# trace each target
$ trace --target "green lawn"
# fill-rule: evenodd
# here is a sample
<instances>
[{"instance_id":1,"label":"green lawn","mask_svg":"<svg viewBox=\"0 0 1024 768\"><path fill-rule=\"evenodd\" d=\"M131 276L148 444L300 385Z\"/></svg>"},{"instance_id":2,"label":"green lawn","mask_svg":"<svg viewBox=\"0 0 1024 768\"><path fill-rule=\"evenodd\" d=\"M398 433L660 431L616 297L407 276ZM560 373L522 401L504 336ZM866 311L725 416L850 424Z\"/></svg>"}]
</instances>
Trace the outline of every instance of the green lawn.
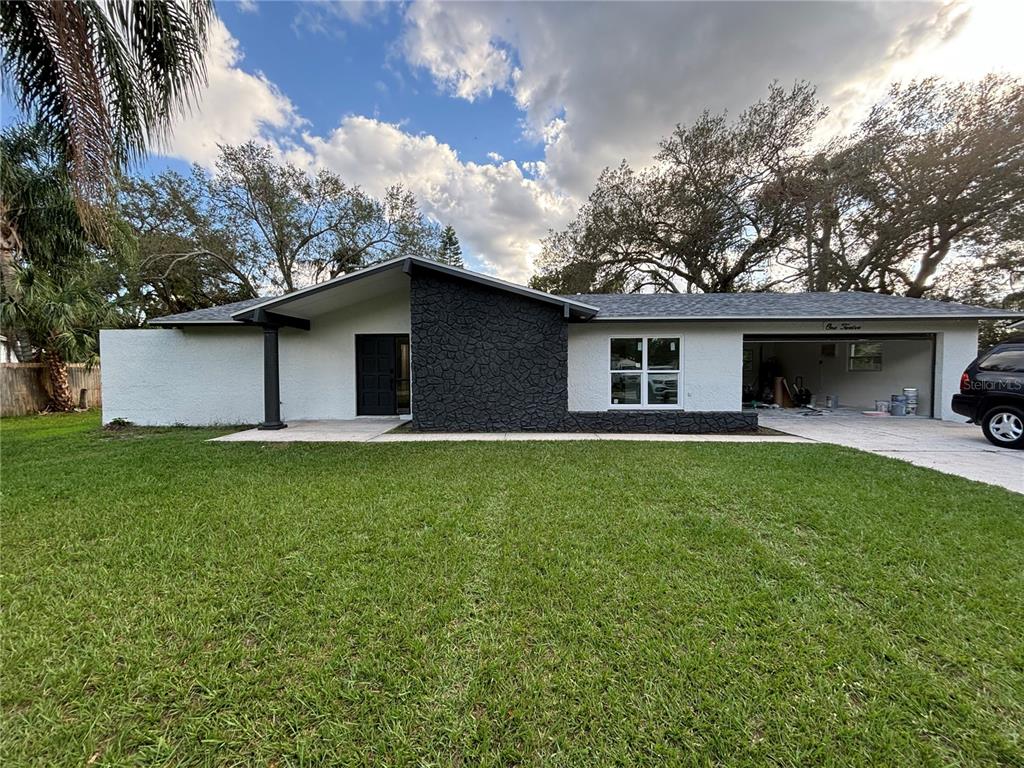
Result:
<instances>
[{"instance_id":1,"label":"green lawn","mask_svg":"<svg viewBox=\"0 0 1024 768\"><path fill-rule=\"evenodd\" d=\"M206 444L216 430L136 430L104 434L94 414L4 420L2 427L2 765L715 765L1024 765L1024 499L1009 492L850 450L808 445L625 443L416 443L381 445Z\"/></svg>"}]
</instances>

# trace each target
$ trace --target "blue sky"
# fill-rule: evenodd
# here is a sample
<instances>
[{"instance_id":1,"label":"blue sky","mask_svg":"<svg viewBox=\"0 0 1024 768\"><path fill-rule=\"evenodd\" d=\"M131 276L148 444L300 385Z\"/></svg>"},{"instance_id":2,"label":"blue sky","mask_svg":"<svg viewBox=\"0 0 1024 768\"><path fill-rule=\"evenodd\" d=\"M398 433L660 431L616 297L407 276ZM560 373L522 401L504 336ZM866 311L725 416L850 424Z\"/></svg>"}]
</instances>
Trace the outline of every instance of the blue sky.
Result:
<instances>
[{"instance_id":1,"label":"blue sky","mask_svg":"<svg viewBox=\"0 0 1024 768\"><path fill-rule=\"evenodd\" d=\"M770 81L811 80L829 111L822 135L849 130L893 81L930 75L968 80L994 70L1024 74L1024 52L1016 36L1024 24L1024 2L717 2L545 2L541 3L409 2L246 2L217 4L220 19L211 31L207 86L192 113L176 121L172 136L139 170L145 173L196 163L212 169L219 143L266 142L285 160L310 169L327 168L376 195L395 182L412 189L426 215L457 228L469 265L512 280L527 281L544 235L568 223L604 168L626 159L638 167L650 162L660 138L706 109L735 113L763 96ZM4 124L17 118L4 103Z\"/></svg>"},{"instance_id":2,"label":"blue sky","mask_svg":"<svg viewBox=\"0 0 1024 768\"><path fill-rule=\"evenodd\" d=\"M218 12L245 51L245 64L262 72L297 104L314 132L325 133L338 124L344 116L353 114L373 116L382 121L401 124L408 132L432 134L457 149L464 160L488 162L489 151L523 160L543 159L543 144L523 139L520 126L521 114L509 92L499 91L471 102L451 97L437 86L428 73L410 67L397 45L402 33L403 6L397 3L384 4L364 20L352 20L297 2L260 3L255 12L244 12L238 3L218 3Z\"/></svg>"}]
</instances>

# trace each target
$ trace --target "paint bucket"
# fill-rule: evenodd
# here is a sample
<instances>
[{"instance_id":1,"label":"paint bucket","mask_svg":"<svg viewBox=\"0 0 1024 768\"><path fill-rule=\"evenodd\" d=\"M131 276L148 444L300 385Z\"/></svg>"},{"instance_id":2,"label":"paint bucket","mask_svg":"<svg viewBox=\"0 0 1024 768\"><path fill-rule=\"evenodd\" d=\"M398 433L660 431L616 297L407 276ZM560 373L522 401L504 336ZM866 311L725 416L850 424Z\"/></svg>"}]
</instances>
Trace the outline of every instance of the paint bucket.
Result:
<instances>
[{"instance_id":1,"label":"paint bucket","mask_svg":"<svg viewBox=\"0 0 1024 768\"><path fill-rule=\"evenodd\" d=\"M828 409L836 409L839 407L838 396L836 395L825 395L825 407Z\"/></svg>"},{"instance_id":2,"label":"paint bucket","mask_svg":"<svg viewBox=\"0 0 1024 768\"><path fill-rule=\"evenodd\" d=\"M890 400L875 400L875 409L877 412L888 413L890 412Z\"/></svg>"},{"instance_id":3,"label":"paint bucket","mask_svg":"<svg viewBox=\"0 0 1024 768\"><path fill-rule=\"evenodd\" d=\"M899 416L901 417L906 415L907 399L905 395L901 395L893 394L891 397L890 412L892 416Z\"/></svg>"},{"instance_id":4,"label":"paint bucket","mask_svg":"<svg viewBox=\"0 0 1024 768\"><path fill-rule=\"evenodd\" d=\"M916 415L918 408L918 389L913 387L905 387L903 390L903 394L906 398L906 415Z\"/></svg>"}]
</instances>

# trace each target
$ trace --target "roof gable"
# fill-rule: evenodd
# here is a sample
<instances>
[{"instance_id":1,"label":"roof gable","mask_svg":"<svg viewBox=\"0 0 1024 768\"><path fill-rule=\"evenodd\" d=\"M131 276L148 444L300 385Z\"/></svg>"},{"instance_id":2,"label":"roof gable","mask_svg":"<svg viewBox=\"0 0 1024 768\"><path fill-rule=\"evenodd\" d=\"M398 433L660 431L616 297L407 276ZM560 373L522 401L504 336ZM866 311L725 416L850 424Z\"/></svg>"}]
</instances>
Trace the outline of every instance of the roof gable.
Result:
<instances>
[{"instance_id":1,"label":"roof gable","mask_svg":"<svg viewBox=\"0 0 1024 768\"><path fill-rule=\"evenodd\" d=\"M278 296L253 299L185 313L155 318L149 321L151 325L165 326L188 325L237 325L249 322L260 313L270 311L286 315L289 305L329 291L342 290L365 279L399 270L408 274L421 270L442 274L455 279L471 282L561 307L567 318L587 319L597 314L598 309L581 300L543 292L469 270L442 264L420 257L402 257L377 264L301 289Z\"/></svg>"}]
</instances>

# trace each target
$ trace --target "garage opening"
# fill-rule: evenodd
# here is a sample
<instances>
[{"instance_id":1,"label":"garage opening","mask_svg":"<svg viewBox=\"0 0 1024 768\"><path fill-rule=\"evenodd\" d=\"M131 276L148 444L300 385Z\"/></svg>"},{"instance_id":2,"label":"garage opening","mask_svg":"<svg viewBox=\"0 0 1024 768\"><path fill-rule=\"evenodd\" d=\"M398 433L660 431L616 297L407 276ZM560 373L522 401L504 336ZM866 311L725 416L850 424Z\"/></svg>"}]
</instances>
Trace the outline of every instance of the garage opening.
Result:
<instances>
[{"instance_id":1,"label":"garage opening","mask_svg":"<svg viewBox=\"0 0 1024 768\"><path fill-rule=\"evenodd\" d=\"M932 333L912 336L871 335L858 337L745 335L743 346L743 405L745 409L785 409L795 412L820 410L853 414L889 412L929 418L934 412L935 337Z\"/></svg>"}]
</instances>

